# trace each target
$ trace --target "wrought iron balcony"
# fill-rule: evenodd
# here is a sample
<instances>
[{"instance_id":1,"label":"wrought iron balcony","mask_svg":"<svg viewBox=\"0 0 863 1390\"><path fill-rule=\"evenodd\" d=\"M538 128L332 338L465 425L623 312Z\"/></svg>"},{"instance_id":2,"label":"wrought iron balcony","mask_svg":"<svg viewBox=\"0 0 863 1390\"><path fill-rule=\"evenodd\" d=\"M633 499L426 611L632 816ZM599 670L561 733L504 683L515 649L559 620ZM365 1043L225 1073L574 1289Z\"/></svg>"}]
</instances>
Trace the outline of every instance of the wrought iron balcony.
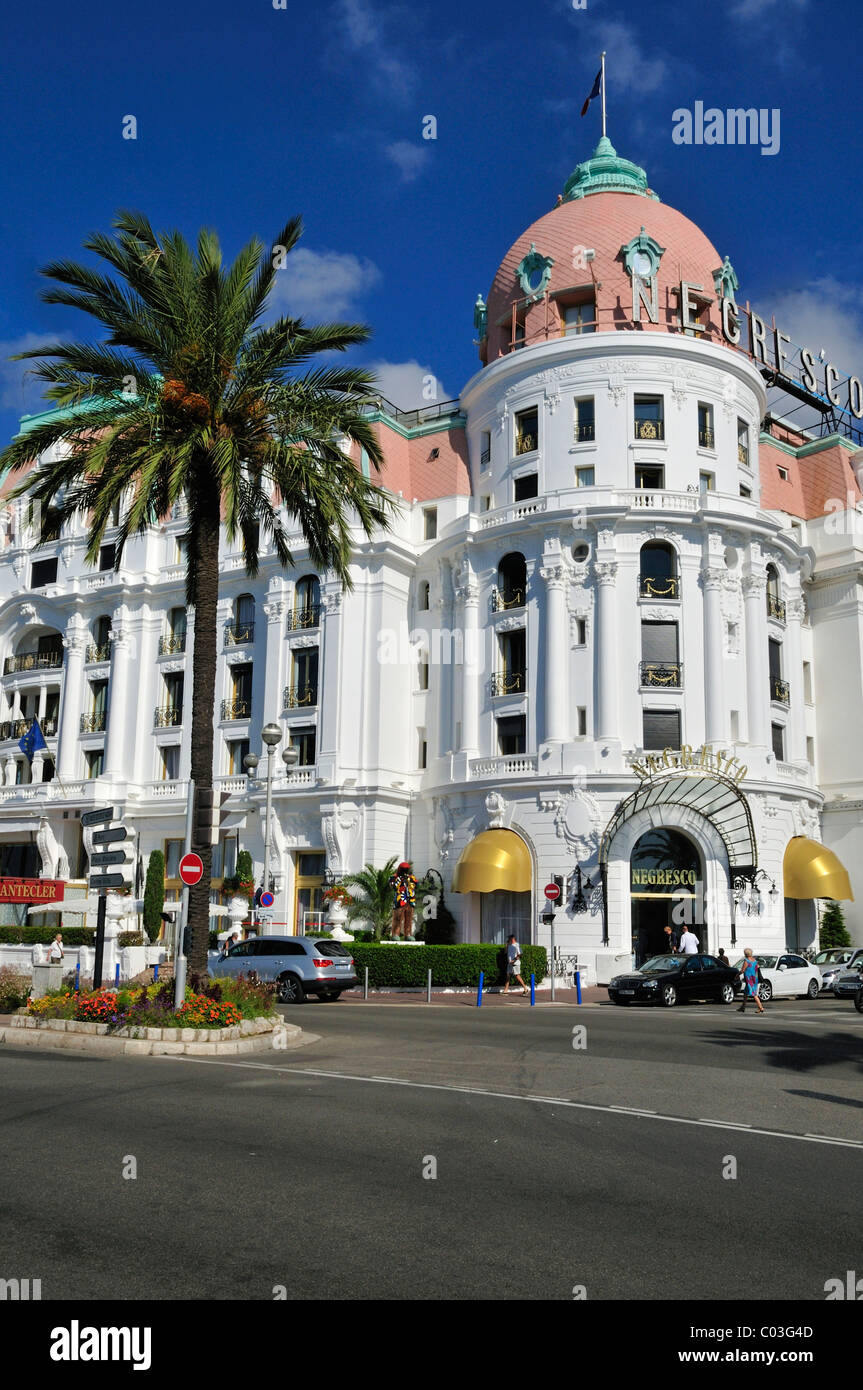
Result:
<instances>
[{"instance_id":1,"label":"wrought iron balcony","mask_svg":"<svg viewBox=\"0 0 863 1390\"><path fill-rule=\"evenodd\" d=\"M185 652L186 636L185 631L177 634L164 634L160 636L158 649L160 655L169 654L176 654Z\"/></svg>"},{"instance_id":2,"label":"wrought iron balcony","mask_svg":"<svg viewBox=\"0 0 863 1390\"><path fill-rule=\"evenodd\" d=\"M502 589L495 588L492 594L491 603L491 610L494 612L523 607L525 602L524 588L506 587Z\"/></svg>"},{"instance_id":3,"label":"wrought iron balcony","mask_svg":"<svg viewBox=\"0 0 863 1390\"><path fill-rule=\"evenodd\" d=\"M95 644L89 644L86 649L85 660L87 664L106 662L110 660L111 652L111 641L101 645Z\"/></svg>"},{"instance_id":4,"label":"wrought iron balcony","mask_svg":"<svg viewBox=\"0 0 863 1390\"><path fill-rule=\"evenodd\" d=\"M228 623L225 627L225 648L248 644L254 641L254 635L255 625L253 621L244 623Z\"/></svg>"},{"instance_id":5,"label":"wrought iron balcony","mask_svg":"<svg viewBox=\"0 0 863 1390\"><path fill-rule=\"evenodd\" d=\"M516 455L521 455L535 452L537 448L537 440L535 435L526 432L517 436L516 445Z\"/></svg>"},{"instance_id":6,"label":"wrought iron balcony","mask_svg":"<svg viewBox=\"0 0 863 1390\"><path fill-rule=\"evenodd\" d=\"M642 687L661 688L682 688L682 662L659 662L641 661L640 666L640 677Z\"/></svg>"},{"instance_id":7,"label":"wrought iron balcony","mask_svg":"<svg viewBox=\"0 0 863 1390\"><path fill-rule=\"evenodd\" d=\"M680 594L680 578L676 576L654 576L641 574L639 584L639 593L641 597L679 600Z\"/></svg>"},{"instance_id":8,"label":"wrought iron balcony","mask_svg":"<svg viewBox=\"0 0 863 1390\"><path fill-rule=\"evenodd\" d=\"M95 733L104 732L106 727L106 715L105 711L81 715L80 720L80 733Z\"/></svg>"},{"instance_id":9,"label":"wrought iron balcony","mask_svg":"<svg viewBox=\"0 0 863 1390\"><path fill-rule=\"evenodd\" d=\"M62 667L63 655L61 650L43 652L30 652L20 653L16 656L6 658L4 664L4 675L35 670L52 669Z\"/></svg>"},{"instance_id":10,"label":"wrought iron balcony","mask_svg":"<svg viewBox=\"0 0 863 1390\"><path fill-rule=\"evenodd\" d=\"M740 443L738 445L738 459L740 464L745 467L749 467L749 451L748 446Z\"/></svg>"},{"instance_id":11,"label":"wrought iron balcony","mask_svg":"<svg viewBox=\"0 0 863 1390\"><path fill-rule=\"evenodd\" d=\"M595 421L588 421L590 422L577 423L574 428L574 442L591 442L595 440Z\"/></svg>"},{"instance_id":12,"label":"wrought iron balcony","mask_svg":"<svg viewBox=\"0 0 863 1390\"><path fill-rule=\"evenodd\" d=\"M699 429L698 436L699 442L699 446L703 448L713 449L715 446L715 437L713 429L708 428L704 429Z\"/></svg>"},{"instance_id":13,"label":"wrought iron balcony","mask_svg":"<svg viewBox=\"0 0 863 1390\"><path fill-rule=\"evenodd\" d=\"M771 695L771 700L776 703L786 706L790 705L790 688L788 682L772 675L770 679Z\"/></svg>"},{"instance_id":14,"label":"wrought iron balcony","mask_svg":"<svg viewBox=\"0 0 863 1390\"><path fill-rule=\"evenodd\" d=\"M664 440L664 420L634 419L634 438L644 440Z\"/></svg>"},{"instance_id":15,"label":"wrought iron balcony","mask_svg":"<svg viewBox=\"0 0 863 1390\"><path fill-rule=\"evenodd\" d=\"M786 603L768 590L766 596L767 610L768 616L782 623L786 621Z\"/></svg>"},{"instance_id":16,"label":"wrought iron balcony","mask_svg":"<svg viewBox=\"0 0 863 1390\"><path fill-rule=\"evenodd\" d=\"M235 699L224 699L221 704L221 720L243 720L251 718L251 700Z\"/></svg>"},{"instance_id":17,"label":"wrought iron balcony","mask_svg":"<svg viewBox=\"0 0 863 1390\"><path fill-rule=\"evenodd\" d=\"M182 725L183 719L183 708L180 704L179 706L157 707L154 713L154 727L161 728L176 727Z\"/></svg>"},{"instance_id":18,"label":"wrought iron balcony","mask_svg":"<svg viewBox=\"0 0 863 1390\"><path fill-rule=\"evenodd\" d=\"M315 707L318 702L318 691L317 684L304 683L285 687L283 698L283 708L287 709L303 707Z\"/></svg>"},{"instance_id":19,"label":"wrought iron balcony","mask_svg":"<svg viewBox=\"0 0 863 1390\"><path fill-rule=\"evenodd\" d=\"M512 672L498 672L493 674L490 679L490 692L492 696L497 696L520 692L526 689L526 671L514 671Z\"/></svg>"},{"instance_id":20,"label":"wrought iron balcony","mask_svg":"<svg viewBox=\"0 0 863 1390\"><path fill-rule=\"evenodd\" d=\"M19 739L33 726L34 718L19 718L0 722L0 741L5 741L11 739ZM44 736L49 737L56 735L57 731L57 721L54 717L45 719L39 723Z\"/></svg>"},{"instance_id":21,"label":"wrought iron balcony","mask_svg":"<svg viewBox=\"0 0 863 1390\"><path fill-rule=\"evenodd\" d=\"M314 604L292 610L288 615L287 624L289 631L294 631L317 627L320 621L320 604Z\"/></svg>"},{"instance_id":22,"label":"wrought iron balcony","mask_svg":"<svg viewBox=\"0 0 863 1390\"><path fill-rule=\"evenodd\" d=\"M483 449L481 453L481 468L484 469L489 465L491 456L491 449L490 448Z\"/></svg>"}]
</instances>

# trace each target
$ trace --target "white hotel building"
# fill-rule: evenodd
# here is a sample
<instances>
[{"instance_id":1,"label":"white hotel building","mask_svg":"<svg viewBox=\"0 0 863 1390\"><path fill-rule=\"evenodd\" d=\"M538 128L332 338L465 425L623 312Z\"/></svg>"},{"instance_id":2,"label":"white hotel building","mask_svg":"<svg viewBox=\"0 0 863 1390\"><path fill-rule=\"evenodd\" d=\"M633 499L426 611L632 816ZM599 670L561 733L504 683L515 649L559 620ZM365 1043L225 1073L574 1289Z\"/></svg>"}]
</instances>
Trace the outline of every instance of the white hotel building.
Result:
<instances>
[{"instance_id":1,"label":"white hotel building","mask_svg":"<svg viewBox=\"0 0 863 1390\"><path fill-rule=\"evenodd\" d=\"M223 548L214 776L226 800L213 893L245 847L263 877L264 785L244 776L243 756L261 751L260 728L274 719L301 750L297 769L274 772L271 868L276 888L275 922L294 931L319 904L322 879L396 856L441 871L462 940L501 940L506 931L547 945L542 888L557 873L567 883L554 939L603 981L618 955L653 950L665 923L693 908L704 949L807 947L815 940L817 896L847 896L844 863L859 901L863 895L863 740L855 736L863 694L863 618L857 445L839 433L810 437L768 416L764 372L723 334L718 300L736 292L735 271L698 228L648 190L645 174L604 143L568 180L561 202L532 225L507 253L475 315L482 365L457 400L406 415L383 403L376 416L388 463L382 481L404 500L392 533L356 545L351 594L302 562L286 574L266 548L257 580L245 577L242 555ZM0 874L83 875L81 813L112 804L139 836L141 856L166 849L170 893L177 893L189 762L193 615L185 613L179 515L129 544L118 566L108 534L98 572L84 565L84 529L35 551L23 504L6 508L0 586ZM50 750L30 768L16 741L38 715ZM844 903L853 937L863 942L860 906Z\"/></svg>"}]
</instances>

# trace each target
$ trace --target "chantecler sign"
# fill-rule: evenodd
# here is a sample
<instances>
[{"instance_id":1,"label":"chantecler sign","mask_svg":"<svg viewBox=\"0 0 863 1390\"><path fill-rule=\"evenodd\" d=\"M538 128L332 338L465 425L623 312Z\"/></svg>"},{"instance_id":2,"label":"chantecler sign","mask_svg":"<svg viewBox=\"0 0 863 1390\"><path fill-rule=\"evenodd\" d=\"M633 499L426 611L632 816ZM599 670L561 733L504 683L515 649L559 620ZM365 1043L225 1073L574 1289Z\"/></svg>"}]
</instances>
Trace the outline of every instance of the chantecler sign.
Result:
<instances>
[{"instance_id":1,"label":"chantecler sign","mask_svg":"<svg viewBox=\"0 0 863 1390\"><path fill-rule=\"evenodd\" d=\"M57 902L64 900L65 880L56 880L13 878L0 878L0 902L23 903Z\"/></svg>"}]
</instances>

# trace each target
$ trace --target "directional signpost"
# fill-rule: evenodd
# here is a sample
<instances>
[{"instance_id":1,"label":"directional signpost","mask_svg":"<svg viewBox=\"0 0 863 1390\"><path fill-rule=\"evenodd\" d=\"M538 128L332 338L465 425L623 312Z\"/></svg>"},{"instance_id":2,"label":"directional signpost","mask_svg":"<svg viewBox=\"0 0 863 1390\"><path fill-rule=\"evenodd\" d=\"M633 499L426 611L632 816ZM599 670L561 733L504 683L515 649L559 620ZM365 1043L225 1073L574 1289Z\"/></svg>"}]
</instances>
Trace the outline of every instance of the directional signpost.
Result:
<instances>
[{"instance_id":1,"label":"directional signpost","mask_svg":"<svg viewBox=\"0 0 863 1390\"><path fill-rule=\"evenodd\" d=\"M561 883L553 881L544 886L544 894L548 904L542 916L543 921L549 925L550 931L551 977L551 1001L555 1001L555 962L554 939L554 923L555 917L554 906L561 897L562 890Z\"/></svg>"},{"instance_id":2,"label":"directional signpost","mask_svg":"<svg viewBox=\"0 0 863 1390\"><path fill-rule=\"evenodd\" d=\"M129 859L130 846L119 848L129 838L126 826L109 824L115 819L115 807L102 807L86 813L81 818L82 827L102 826L106 828L93 831L90 857L89 888L98 894L97 922L93 984L95 990L101 988L104 951L106 911L106 890L128 887L131 870ZM127 872L105 872L108 867L126 865ZM104 848L116 844L116 849Z\"/></svg>"}]
</instances>

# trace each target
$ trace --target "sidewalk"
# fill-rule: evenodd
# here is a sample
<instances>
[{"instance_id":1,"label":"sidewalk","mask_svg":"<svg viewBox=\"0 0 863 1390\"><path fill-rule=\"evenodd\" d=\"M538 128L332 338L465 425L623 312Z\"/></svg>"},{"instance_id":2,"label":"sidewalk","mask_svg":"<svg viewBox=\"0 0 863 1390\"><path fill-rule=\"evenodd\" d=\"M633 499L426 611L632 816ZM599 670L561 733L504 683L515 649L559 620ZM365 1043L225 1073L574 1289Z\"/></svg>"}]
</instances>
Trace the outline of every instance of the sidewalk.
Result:
<instances>
[{"instance_id":1,"label":"sidewalk","mask_svg":"<svg viewBox=\"0 0 863 1390\"><path fill-rule=\"evenodd\" d=\"M383 1004L392 1006L427 1007L425 988L398 990L377 990L370 988L368 1001L363 999L362 986L342 993L341 1001L356 1004ZM501 1008L530 1007L530 997L522 995L521 990L512 990L505 996L499 986L483 992L482 1008L488 1006ZM432 988L432 1005L477 1007L476 990ZM576 989L557 986L553 1002L548 988L536 991L536 1007L567 1005L572 1006L578 1003ZM609 1001L606 987L582 988L582 1005L598 1005Z\"/></svg>"}]
</instances>

